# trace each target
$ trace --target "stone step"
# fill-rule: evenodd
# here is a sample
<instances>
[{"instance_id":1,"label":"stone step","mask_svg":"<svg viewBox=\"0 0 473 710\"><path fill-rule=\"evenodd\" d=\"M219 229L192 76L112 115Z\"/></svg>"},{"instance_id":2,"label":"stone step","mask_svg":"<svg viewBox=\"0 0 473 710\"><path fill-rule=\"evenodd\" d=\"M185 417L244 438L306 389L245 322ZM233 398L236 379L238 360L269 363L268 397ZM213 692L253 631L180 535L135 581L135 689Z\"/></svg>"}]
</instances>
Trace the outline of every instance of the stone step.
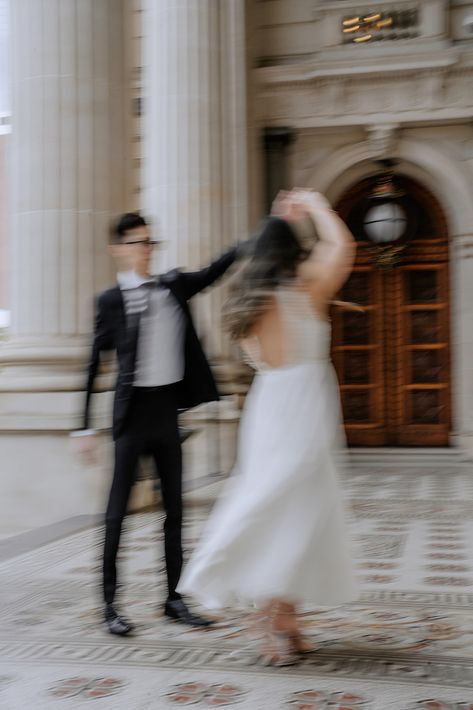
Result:
<instances>
[{"instance_id":1,"label":"stone step","mask_svg":"<svg viewBox=\"0 0 473 710\"><path fill-rule=\"evenodd\" d=\"M411 467L420 466L464 466L471 461L471 454L457 448L393 448L389 447L363 448L350 448L349 453L350 460L353 466L367 465L372 466L391 466L402 467L407 466Z\"/></svg>"}]
</instances>

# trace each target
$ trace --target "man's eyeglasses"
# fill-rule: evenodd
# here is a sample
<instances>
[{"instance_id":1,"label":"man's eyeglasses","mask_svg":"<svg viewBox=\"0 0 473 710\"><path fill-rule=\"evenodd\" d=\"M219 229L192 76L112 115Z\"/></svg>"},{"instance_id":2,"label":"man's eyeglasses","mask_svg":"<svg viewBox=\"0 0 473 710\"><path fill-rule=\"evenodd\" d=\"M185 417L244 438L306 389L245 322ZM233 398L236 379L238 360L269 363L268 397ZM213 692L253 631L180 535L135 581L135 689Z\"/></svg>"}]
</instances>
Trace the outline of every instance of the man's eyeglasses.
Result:
<instances>
[{"instance_id":1,"label":"man's eyeglasses","mask_svg":"<svg viewBox=\"0 0 473 710\"><path fill-rule=\"evenodd\" d=\"M143 239L141 240L137 240L133 241L123 242L124 245L141 245L153 248L157 246L160 242L156 240Z\"/></svg>"}]
</instances>

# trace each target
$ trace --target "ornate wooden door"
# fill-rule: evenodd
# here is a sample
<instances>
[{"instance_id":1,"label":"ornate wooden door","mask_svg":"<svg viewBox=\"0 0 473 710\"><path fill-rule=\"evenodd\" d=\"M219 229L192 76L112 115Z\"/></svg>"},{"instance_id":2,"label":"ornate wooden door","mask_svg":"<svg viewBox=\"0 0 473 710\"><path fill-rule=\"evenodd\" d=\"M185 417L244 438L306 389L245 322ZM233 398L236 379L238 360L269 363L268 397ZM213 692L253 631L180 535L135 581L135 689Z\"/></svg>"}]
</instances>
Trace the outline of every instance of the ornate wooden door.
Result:
<instances>
[{"instance_id":1,"label":"ornate wooden door","mask_svg":"<svg viewBox=\"0 0 473 710\"><path fill-rule=\"evenodd\" d=\"M355 268L341 295L344 299L364 306L364 313L333 309L333 358L340 382L343 409L348 441L353 445L374 446L388 445L421 446L442 446L448 444L450 425L449 296L448 251L445 223L436 203L433 210L432 197L416 183L404 179L404 189L418 204L418 222L416 236L407 246L397 264L385 269L379 265L379 253L366 241L360 240ZM358 195L361 183L338 207L358 239L361 227L355 221L350 225L350 218L353 214L353 197Z\"/></svg>"}]
</instances>

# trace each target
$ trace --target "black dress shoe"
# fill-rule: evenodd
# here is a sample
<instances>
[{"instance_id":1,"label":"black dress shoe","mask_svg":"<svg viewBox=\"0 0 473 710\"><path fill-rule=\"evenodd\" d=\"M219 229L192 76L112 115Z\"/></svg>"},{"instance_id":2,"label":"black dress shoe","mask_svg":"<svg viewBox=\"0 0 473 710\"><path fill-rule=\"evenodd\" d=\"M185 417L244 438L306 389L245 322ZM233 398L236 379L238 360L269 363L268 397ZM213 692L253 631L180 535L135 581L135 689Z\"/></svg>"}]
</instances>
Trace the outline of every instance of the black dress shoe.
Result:
<instances>
[{"instance_id":1,"label":"black dress shoe","mask_svg":"<svg viewBox=\"0 0 473 710\"><path fill-rule=\"evenodd\" d=\"M191 612L184 602L180 599L176 600L168 600L165 605L164 613L168 617L179 622L195 627L207 627L213 624L213 622L207 619L201 617Z\"/></svg>"},{"instance_id":2,"label":"black dress shoe","mask_svg":"<svg viewBox=\"0 0 473 710\"><path fill-rule=\"evenodd\" d=\"M116 611L112 605L108 604L105 608L105 622L107 625L109 632L112 634L123 636L132 632L134 627L122 617L118 615Z\"/></svg>"}]
</instances>

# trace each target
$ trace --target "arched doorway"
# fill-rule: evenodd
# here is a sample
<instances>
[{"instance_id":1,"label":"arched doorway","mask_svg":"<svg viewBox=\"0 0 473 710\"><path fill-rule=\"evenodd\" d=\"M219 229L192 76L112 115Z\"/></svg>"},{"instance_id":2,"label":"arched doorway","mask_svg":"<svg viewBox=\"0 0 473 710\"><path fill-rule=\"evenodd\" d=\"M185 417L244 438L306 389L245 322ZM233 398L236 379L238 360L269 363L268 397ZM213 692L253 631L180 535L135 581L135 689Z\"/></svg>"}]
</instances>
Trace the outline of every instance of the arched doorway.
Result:
<instances>
[{"instance_id":1,"label":"arched doorway","mask_svg":"<svg viewBox=\"0 0 473 710\"><path fill-rule=\"evenodd\" d=\"M341 295L343 299L358 303L364 307L364 313L333 309L333 358L340 382L343 409L348 441L351 445L372 446L444 446L448 444L451 418L449 261L447 223L439 203L425 187L409 177L398 176L396 181L405 194L404 201L415 227L401 251L379 249L369 240L363 226L367 197L372 187L372 179L365 179L350 188L339 201L336 208L356 237L358 244L355 268Z\"/></svg>"}]
</instances>

